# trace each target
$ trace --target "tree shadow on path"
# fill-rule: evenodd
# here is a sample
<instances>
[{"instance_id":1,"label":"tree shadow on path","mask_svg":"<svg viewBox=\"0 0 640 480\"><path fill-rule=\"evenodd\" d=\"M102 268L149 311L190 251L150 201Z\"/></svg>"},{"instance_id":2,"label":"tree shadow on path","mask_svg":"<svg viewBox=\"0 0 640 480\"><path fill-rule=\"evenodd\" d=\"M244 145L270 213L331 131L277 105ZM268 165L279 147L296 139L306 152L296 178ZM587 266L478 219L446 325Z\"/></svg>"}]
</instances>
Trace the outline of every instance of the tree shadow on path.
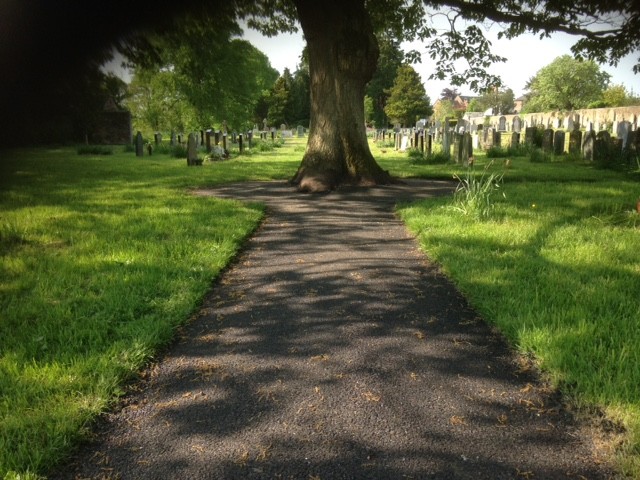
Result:
<instances>
[{"instance_id":1,"label":"tree shadow on path","mask_svg":"<svg viewBox=\"0 0 640 480\"><path fill-rule=\"evenodd\" d=\"M223 186L196 193L266 203L268 216L239 257L212 288L197 317L181 331L180 338L127 399L123 409L110 415L96 439L52 478L193 479L528 479L610 478L611 474L599 460L589 437L537 378L534 371L510 350L504 340L479 317L446 278L426 259L393 211L395 203L452 193L451 183L411 180L405 185L369 189L349 188L323 195L300 195L284 183L264 182Z\"/></svg>"}]
</instances>

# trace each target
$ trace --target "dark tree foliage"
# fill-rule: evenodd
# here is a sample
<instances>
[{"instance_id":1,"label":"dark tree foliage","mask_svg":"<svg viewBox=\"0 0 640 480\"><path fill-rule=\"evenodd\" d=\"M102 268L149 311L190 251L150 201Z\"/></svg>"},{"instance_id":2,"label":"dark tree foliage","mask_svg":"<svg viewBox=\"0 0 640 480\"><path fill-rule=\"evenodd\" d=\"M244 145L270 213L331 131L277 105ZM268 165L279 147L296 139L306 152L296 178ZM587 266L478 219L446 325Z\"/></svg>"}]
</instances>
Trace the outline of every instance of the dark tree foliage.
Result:
<instances>
[{"instance_id":1,"label":"dark tree foliage","mask_svg":"<svg viewBox=\"0 0 640 480\"><path fill-rule=\"evenodd\" d=\"M640 3L627 0L447 0L431 1L409 0L349 0L321 2L314 0L186 0L177 4L161 0L113 0L100 5L78 0L32 0L5 0L0 18L0 64L3 69L0 110L9 113L9 125L24 128L15 112L52 109L51 98L86 60L105 50L134 30L151 27L171 36L171 23L179 20L181 11L214 12L216 21L224 31L240 18L269 34L301 28L310 47L322 46L334 52L334 59L350 60L349 77L354 79L350 94L364 97L364 87L372 78L380 52L374 34L386 32L397 41L420 39L426 44L424 52L409 52L409 59L428 59L433 67L433 78L449 78L452 85L466 85L476 90L500 85L499 79L487 74L486 69L492 62L502 60L490 53L490 45L474 22L494 21L503 26L501 35L508 39L526 32L533 32L543 36L559 31L576 35L575 54L602 63L616 64L620 59L640 48ZM339 162L319 176L335 177L329 184L334 185L343 181L363 181L367 183L382 183L390 179L373 165L374 161L359 137L365 133L358 128L358 132L342 141L344 148L336 145L321 155L312 152L314 168L302 168L307 172L317 171L324 162ZM330 58L320 59L321 49L310 48L311 126L319 113L312 99L320 93L315 74L318 70L328 74L342 71L344 64L329 65ZM450 29L445 32L435 30L430 20L433 14L447 15ZM454 66L459 58L467 63L463 71L455 71ZM344 111L345 116L360 121L361 113ZM362 110L363 100L346 102ZM15 129L1 128L3 134L15 133ZM334 41L327 44L329 33L334 35ZM640 72L640 61L633 68ZM327 155L341 157L331 161ZM335 132L343 132L345 127L336 128Z\"/></svg>"}]
</instances>

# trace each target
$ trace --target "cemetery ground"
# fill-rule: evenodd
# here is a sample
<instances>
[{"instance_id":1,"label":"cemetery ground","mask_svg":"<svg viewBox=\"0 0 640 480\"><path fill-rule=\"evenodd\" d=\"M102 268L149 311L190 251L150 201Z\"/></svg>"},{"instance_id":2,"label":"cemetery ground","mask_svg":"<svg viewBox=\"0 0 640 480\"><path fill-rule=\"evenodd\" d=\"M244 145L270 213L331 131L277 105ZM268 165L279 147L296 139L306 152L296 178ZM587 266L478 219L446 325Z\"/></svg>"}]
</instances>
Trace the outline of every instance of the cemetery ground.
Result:
<instances>
[{"instance_id":1,"label":"cemetery ground","mask_svg":"<svg viewBox=\"0 0 640 480\"><path fill-rule=\"evenodd\" d=\"M289 179L296 170L304 148L301 139L288 139L282 148L187 168L185 160L158 154L137 159L133 152L80 156L71 148L16 150L2 153L0 188L0 474L6 478L39 478L64 460L84 438L89 438L96 418L134 388L140 372L170 344L178 328L195 315L211 286L264 218L264 205L192 194L193 190L229 183ZM591 424L603 460L613 459L620 473L640 477L640 311L640 263L639 216L635 209L639 194L639 175L600 170L579 162L531 163L527 157L512 158L509 167L477 155L472 174L479 178L486 168L505 176L491 200L488 215L464 214L450 195L397 206L397 215L407 224L429 259L436 262L485 321L496 326L527 361L521 367L538 371L572 412ZM412 161L408 155L372 145L374 155L393 175L451 180L454 173L465 179L466 168L454 165L433 165ZM418 332L428 336L430 326L425 324Z\"/></svg>"}]
</instances>

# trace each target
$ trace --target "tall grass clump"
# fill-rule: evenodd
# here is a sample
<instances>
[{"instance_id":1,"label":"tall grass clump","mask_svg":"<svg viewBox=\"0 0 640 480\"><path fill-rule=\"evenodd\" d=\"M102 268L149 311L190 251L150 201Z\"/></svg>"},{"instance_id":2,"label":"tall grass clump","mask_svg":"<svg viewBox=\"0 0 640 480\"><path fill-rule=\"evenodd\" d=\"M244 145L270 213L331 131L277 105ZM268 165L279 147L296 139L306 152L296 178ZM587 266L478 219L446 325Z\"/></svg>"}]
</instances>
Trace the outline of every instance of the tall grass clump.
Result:
<instances>
[{"instance_id":1,"label":"tall grass clump","mask_svg":"<svg viewBox=\"0 0 640 480\"><path fill-rule=\"evenodd\" d=\"M477 219L487 218L493 209L495 196L501 189L504 173L495 172L491 171L492 162L485 166L480 175L475 174L473 167L468 168L463 178L454 173L454 178L459 182L453 196L453 202L451 208L455 211L467 216L471 216Z\"/></svg>"}]
</instances>

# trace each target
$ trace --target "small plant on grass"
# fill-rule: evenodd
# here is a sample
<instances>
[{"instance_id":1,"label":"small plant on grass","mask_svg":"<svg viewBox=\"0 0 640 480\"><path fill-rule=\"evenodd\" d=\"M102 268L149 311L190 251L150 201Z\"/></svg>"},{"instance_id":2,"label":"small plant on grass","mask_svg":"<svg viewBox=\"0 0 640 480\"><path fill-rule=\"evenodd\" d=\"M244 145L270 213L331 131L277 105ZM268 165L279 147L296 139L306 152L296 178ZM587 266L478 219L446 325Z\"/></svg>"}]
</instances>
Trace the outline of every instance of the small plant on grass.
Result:
<instances>
[{"instance_id":1,"label":"small plant on grass","mask_svg":"<svg viewBox=\"0 0 640 480\"><path fill-rule=\"evenodd\" d=\"M454 173L454 178L460 182L455 190L453 200L453 209L465 215L474 217L478 219L487 218L490 214L493 208L493 197L501 187L504 173L490 172L493 161L485 166L483 173L479 177L473 173L473 167L468 168L463 179Z\"/></svg>"}]
</instances>

